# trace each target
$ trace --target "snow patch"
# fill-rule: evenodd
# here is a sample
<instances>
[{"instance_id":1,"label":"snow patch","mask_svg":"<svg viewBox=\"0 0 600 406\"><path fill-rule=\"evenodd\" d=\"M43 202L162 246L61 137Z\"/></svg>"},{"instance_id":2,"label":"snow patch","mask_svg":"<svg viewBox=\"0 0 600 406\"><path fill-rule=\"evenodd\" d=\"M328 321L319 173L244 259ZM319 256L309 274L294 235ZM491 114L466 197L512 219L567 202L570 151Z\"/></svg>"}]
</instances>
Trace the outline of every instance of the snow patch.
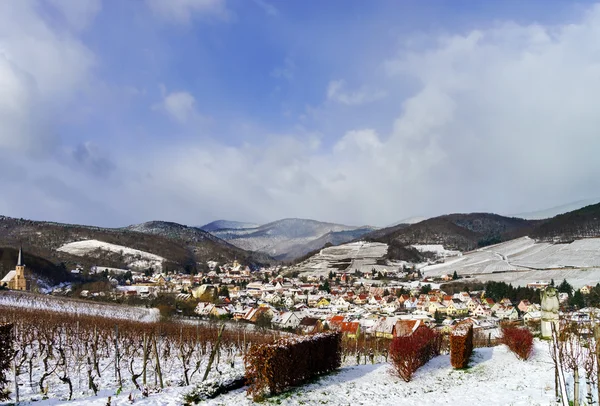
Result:
<instances>
[{"instance_id":1,"label":"snow patch","mask_svg":"<svg viewBox=\"0 0 600 406\"><path fill-rule=\"evenodd\" d=\"M84 240L65 244L56 250L66 252L70 254L79 256L90 255L94 255L97 250L105 251L116 254L123 255L125 263L132 268L142 269L153 268L161 272L163 263L167 260L160 256L143 251L123 246L96 240Z\"/></svg>"}]
</instances>

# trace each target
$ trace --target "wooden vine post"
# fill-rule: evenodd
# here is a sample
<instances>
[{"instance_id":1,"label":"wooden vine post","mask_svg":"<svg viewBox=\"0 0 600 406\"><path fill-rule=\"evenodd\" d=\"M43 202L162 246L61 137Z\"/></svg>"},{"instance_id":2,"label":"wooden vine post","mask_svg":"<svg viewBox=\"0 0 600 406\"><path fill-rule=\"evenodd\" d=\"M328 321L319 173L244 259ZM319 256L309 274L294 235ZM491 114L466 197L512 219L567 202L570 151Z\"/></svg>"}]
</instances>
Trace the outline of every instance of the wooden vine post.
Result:
<instances>
[{"instance_id":1,"label":"wooden vine post","mask_svg":"<svg viewBox=\"0 0 600 406\"><path fill-rule=\"evenodd\" d=\"M211 351L207 368L203 377L202 382L204 382L207 378L213 364L215 356L219 349L221 339L225 326L226 325L222 324L219 330L217 340Z\"/></svg>"}]
</instances>

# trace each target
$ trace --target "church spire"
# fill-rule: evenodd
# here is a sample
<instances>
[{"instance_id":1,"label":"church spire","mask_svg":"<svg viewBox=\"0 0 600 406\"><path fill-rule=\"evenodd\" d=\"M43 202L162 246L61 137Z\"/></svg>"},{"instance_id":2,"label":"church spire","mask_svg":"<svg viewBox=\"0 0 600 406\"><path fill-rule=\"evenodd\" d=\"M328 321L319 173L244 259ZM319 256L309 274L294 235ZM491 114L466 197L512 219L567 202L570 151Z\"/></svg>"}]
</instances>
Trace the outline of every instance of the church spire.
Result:
<instances>
[{"instance_id":1,"label":"church spire","mask_svg":"<svg viewBox=\"0 0 600 406\"><path fill-rule=\"evenodd\" d=\"M23 266L22 259L22 245L19 250L17 266Z\"/></svg>"}]
</instances>

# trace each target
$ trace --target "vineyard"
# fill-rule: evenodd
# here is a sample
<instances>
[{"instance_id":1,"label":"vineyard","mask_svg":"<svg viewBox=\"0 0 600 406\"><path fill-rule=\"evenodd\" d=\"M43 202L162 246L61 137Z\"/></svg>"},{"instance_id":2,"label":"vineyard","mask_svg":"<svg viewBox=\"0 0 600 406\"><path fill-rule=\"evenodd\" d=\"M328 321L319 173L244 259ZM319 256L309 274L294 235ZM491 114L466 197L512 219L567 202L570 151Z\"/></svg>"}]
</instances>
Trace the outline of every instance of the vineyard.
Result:
<instances>
[{"instance_id":1,"label":"vineyard","mask_svg":"<svg viewBox=\"0 0 600 406\"><path fill-rule=\"evenodd\" d=\"M138 390L144 395L168 386L186 386L220 374L244 376L242 357L252 345L272 342L278 335L271 332L267 334L240 329L167 322L147 323L82 315L76 316L54 312L19 308L3 307L0 316L0 322L14 324L14 361L18 385L14 385L13 377L9 373L11 398L15 400L54 398L67 399L97 395L103 388L115 391Z\"/></svg>"},{"instance_id":2,"label":"vineyard","mask_svg":"<svg viewBox=\"0 0 600 406\"><path fill-rule=\"evenodd\" d=\"M244 380L244 357L253 345L271 343L286 333L269 330L253 330L230 324L225 327L216 324L168 321L162 322L146 322L93 315L69 313L3 305L0 315L0 323L13 323L14 370L8 372L10 396L12 400L71 399L100 395L107 396L117 393L135 393L143 397L170 387L185 387L216 380ZM363 336L358 339L342 339L342 361L343 365L370 364L387 361L389 339ZM15 372L18 385L14 383Z\"/></svg>"}]
</instances>

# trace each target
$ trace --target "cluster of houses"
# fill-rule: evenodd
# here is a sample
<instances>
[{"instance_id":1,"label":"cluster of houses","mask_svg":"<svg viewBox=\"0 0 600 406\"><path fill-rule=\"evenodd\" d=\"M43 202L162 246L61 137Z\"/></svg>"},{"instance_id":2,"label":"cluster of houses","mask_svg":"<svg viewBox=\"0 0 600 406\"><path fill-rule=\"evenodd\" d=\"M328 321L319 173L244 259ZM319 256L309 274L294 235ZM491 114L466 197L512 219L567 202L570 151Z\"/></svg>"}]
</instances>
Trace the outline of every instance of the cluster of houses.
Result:
<instances>
[{"instance_id":1,"label":"cluster of houses","mask_svg":"<svg viewBox=\"0 0 600 406\"><path fill-rule=\"evenodd\" d=\"M283 277L281 267L266 268L254 272L236 262L219 266L216 262L208 262L209 271L197 275L163 274L150 275L132 272L131 280L116 287L116 291L125 296L151 297L163 293L176 295L178 300L198 302L194 312L202 317L223 319L309 333L329 329L342 331L349 339L364 334L386 337L408 333L423 324L449 328L460 320L470 318L477 328L496 329L501 321L514 321L535 322L541 319L540 305L523 300L515 304L506 298L496 302L481 292L462 292L450 295L438 288L432 288L428 281L388 281L385 285L373 280L348 283L348 274L338 271L327 282L332 284L324 289L324 278L305 278ZM567 295L563 294L560 299L566 301ZM83 296L97 293L82 292Z\"/></svg>"}]
</instances>

